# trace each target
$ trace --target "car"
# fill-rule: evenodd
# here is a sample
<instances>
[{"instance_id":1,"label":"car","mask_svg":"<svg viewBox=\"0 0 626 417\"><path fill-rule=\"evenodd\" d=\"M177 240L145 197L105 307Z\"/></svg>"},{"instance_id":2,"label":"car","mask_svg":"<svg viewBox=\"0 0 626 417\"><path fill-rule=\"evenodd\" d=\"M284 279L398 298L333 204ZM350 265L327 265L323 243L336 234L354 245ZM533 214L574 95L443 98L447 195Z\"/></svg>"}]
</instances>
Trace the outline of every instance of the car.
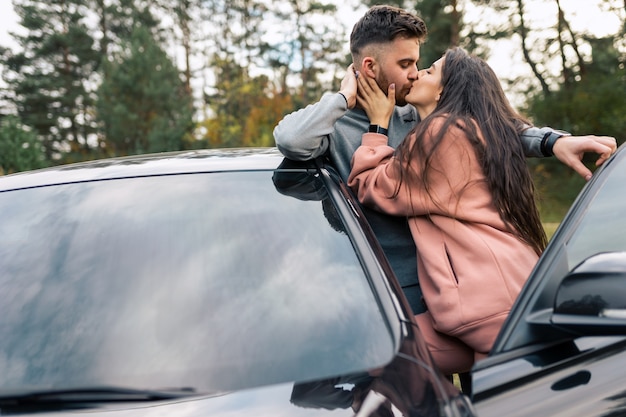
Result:
<instances>
[{"instance_id":1,"label":"car","mask_svg":"<svg viewBox=\"0 0 626 417\"><path fill-rule=\"evenodd\" d=\"M621 365L626 363L626 238L618 187L626 180L626 153L621 147L584 188L536 266L504 326L489 357L473 366L471 391L463 392L436 368L423 341L408 302L357 200L327 160L289 161L273 147L187 151L98 160L9 175L0 179L0 414L72 416L77 413L115 417L140 416L436 416L440 417L531 416L614 416L626 412Z\"/></svg>"}]
</instances>

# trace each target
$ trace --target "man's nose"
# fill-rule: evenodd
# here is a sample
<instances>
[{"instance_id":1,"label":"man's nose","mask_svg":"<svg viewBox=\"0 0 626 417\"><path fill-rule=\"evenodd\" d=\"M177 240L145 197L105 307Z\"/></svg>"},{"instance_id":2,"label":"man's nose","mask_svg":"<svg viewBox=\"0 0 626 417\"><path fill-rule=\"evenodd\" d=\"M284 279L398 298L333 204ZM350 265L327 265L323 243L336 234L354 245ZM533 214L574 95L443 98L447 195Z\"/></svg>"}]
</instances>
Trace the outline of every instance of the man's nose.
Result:
<instances>
[{"instance_id":1,"label":"man's nose","mask_svg":"<svg viewBox=\"0 0 626 417\"><path fill-rule=\"evenodd\" d=\"M413 70L409 75L409 79L414 80L420 79L419 78L419 70L416 65L414 72Z\"/></svg>"}]
</instances>

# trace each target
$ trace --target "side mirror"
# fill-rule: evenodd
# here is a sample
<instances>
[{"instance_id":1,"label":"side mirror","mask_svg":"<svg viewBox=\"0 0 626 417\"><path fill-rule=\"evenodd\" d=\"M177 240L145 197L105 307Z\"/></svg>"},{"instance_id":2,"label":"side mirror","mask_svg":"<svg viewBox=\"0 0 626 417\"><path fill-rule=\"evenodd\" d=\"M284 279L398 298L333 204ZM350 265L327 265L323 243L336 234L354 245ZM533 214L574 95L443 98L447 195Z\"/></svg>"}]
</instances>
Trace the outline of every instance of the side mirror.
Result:
<instances>
[{"instance_id":1,"label":"side mirror","mask_svg":"<svg viewBox=\"0 0 626 417\"><path fill-rule=\"evenodd\" d=\"M571 271L563 280L557 289L551 321L554 325L581 336L616 335L626 335L626 252L597 254L585 260Z\"/></svg>"}]
</instances>

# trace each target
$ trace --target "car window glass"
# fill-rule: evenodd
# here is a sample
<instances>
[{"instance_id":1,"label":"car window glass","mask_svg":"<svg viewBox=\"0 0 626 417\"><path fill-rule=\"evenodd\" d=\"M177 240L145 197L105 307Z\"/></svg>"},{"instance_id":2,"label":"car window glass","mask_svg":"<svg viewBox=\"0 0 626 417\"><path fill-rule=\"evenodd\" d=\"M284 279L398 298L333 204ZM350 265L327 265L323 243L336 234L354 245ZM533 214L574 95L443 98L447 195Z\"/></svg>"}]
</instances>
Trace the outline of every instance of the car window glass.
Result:
<instances>
[{"instance_id":1,"label":"car window glass","mask_svg":"<svg viewBox=\"0 0 626 417\"><path fill-rule=\"evenodd\" d=\"M588 257L603 252L626 251L626 240L624 236L626 229L626 199L622 198L624 187L624 180L626 176L626 160L616 160L610 175L606 176L606 181L600 188L586 209L580 223L567 243L568 266L570 270Z\"/></svg>"},{"instance_id":2,"label":"car window glass","mask_svg":"<svg viewBox=\"0 0 626 417\"><path fill-rule=\"evenodd\" d=\"M276 191L270 171L161 176L69 184L0 193L0 340L0 390L24 386L116 385L146 387L190 386L202 390L226 390L283 381L313 379L380 366L393 356L393 344L385 321L348 237L336 224L330 224L322 201L293 198Z\"/></svg>"}]
</instances>

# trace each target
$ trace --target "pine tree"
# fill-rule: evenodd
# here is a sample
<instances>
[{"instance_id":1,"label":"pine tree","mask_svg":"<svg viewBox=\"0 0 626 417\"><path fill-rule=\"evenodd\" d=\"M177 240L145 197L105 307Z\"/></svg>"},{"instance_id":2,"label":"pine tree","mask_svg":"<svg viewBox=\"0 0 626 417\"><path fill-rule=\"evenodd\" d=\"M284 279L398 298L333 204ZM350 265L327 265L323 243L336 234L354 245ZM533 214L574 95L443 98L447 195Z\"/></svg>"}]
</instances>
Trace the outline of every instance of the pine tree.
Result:
<instances>
[{"instance_id":1,"label":"pine tree","mask_svg":"<svg viewBox=\"0 0 626 417\"><path fill-rule=\"evenodd\" d=\"M14 7L26 34L15 36L22 52L4 51L3 60L5 67L3 78L11 93L3 98L10 102L25 125L32 127L44 146L48 160L60 159L64 152L88 153L95 142L94 137L95 127L92 115L93 89L94 81L92 77L99 62L99 54L94 48L94 40L84 22L88 12L85 0L15 0Z\"/></svg>"},{"instance_id":2,"label":"pine tree","mask_svg":"<svg viewBox=\"0 0 626 417\"><path fill-rule=\"evenodd\" d=\"M166 54L155 41L149 30L143 27L137 27L131 35L131 39L120 50L112 55L109 62L105 64L107 76L98 90L98 117L102 124L106 139L105 145L108 155L125 155L186 149L193 126L193 109L191 99L178 70Z\"/></svg>"},{"instance_id":3,"label":"pine tree","mask_svg":"<svg viewBox=\"0 0 626 417\"><path fill-rule=\"evenodd\" d=\"M22 124L16 116L11 115L0 120L0 175L44 167L46 164L43 149L35 134Z\"/></svg>"}]
</instances>

